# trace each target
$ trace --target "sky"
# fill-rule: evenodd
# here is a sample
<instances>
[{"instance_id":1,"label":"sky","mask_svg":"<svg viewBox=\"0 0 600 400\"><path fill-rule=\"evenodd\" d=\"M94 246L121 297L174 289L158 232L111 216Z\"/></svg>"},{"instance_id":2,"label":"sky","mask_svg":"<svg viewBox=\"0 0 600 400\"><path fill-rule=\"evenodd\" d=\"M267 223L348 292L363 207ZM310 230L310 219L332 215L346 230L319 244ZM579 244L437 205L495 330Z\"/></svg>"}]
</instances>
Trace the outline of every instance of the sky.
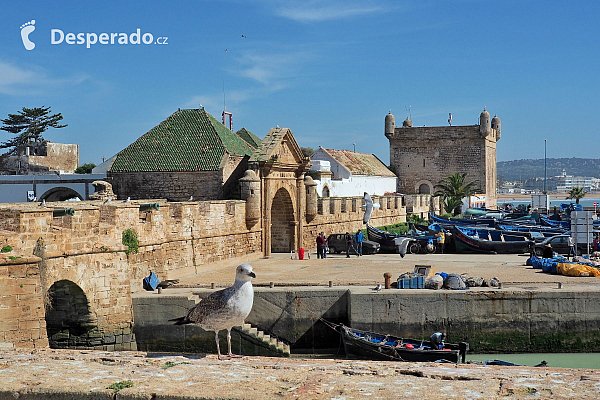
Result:
<instances>
[{"instance_id":1,"label":"sky","mask_svg":"<svg viewBox=\"0 0 600 400\"><path fill-rule=\"evenodd\" d=\"M598 64L600 60L600 1L456 0L452 1L320 0L288 1L276 0L188 1L11 1L2 3L3 22L0 29L0 119L25 107L51 106L54 113L61 112L68 127L48 130L43 137L54 142L80 144L80 163L99 163L119 152L180 108L197 108L201 105L219 120L224 107L233 114L233 130L244 127L262 138L275 126L290 128L301 147L345 149L374 154L389 165L389 143L384 134L384 118L391 109L399 126L409 114L415 126L445 126L451 112L453 125L475 125L484 107L502 120L502 136L497 146L497 161L533 159L572 157L598 158L595 119L600 108ZM0 143L14 135L0 130Z\"/></svg>"}]
</instances>

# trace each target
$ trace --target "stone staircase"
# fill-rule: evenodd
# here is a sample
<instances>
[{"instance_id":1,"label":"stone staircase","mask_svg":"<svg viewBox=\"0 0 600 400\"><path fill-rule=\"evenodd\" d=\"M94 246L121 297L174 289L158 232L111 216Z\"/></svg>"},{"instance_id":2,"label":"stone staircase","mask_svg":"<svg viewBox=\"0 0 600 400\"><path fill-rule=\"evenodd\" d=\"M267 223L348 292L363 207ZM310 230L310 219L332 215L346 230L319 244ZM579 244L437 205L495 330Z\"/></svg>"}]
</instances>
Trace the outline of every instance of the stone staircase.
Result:
<instances>
[{"instance_id":1,"label":"stone staircase","mask_svg":"<svg viewBox=\"0 0 600 400\"><path fill-rule=\"evenodd\" d=\"M258 351L259 355L265 355L277 357L290 357L290 346L286 344L274 337L272 337L250 324L246 323L240 328L235 326L234 330L237 330L240 334L245 335L247 340L254 342Z\"/></svg>"}]
</instances>

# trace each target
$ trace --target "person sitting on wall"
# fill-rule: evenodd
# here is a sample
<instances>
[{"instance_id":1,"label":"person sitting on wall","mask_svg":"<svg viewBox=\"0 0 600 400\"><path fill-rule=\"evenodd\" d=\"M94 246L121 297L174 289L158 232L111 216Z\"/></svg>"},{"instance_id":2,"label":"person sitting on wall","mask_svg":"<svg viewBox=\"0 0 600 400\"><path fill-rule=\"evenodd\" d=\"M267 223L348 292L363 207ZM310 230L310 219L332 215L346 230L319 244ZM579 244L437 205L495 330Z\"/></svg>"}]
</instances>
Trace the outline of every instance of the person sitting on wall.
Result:
<instances>
[{"instance_id":1,"label":"person sitting on wall","mask_svg":"<svg viewBox=\"0 0 600 400\"><path fill-rule=\"evenodd\" d=\"M435 332L435 333L431 335L430 339L432 348L437 350L442 349L443 349L444 345L444 341L446 337L446 333L444 332Z\"/></svg>"}]
</instances>

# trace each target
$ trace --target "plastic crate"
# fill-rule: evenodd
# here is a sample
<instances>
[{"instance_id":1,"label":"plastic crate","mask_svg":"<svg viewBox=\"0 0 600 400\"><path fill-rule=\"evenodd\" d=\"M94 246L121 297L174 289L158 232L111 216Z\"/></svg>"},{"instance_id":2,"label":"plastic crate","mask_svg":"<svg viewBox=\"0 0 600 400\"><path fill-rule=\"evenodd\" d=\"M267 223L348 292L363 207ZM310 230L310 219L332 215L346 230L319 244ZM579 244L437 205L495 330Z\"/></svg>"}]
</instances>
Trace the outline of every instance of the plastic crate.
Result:
<instances>
[{"instance_id":1,"label":"plastic crate","mask_svg":"<svg viewBox=\"0 0 600 400\"><path fill-rule=\"evenodd\" d=\"M399 279L398 282L398 288L401 289L420 289L424 288L424 279L423 275L418 277L410 278Z\"/></svg>"}]
</instances>

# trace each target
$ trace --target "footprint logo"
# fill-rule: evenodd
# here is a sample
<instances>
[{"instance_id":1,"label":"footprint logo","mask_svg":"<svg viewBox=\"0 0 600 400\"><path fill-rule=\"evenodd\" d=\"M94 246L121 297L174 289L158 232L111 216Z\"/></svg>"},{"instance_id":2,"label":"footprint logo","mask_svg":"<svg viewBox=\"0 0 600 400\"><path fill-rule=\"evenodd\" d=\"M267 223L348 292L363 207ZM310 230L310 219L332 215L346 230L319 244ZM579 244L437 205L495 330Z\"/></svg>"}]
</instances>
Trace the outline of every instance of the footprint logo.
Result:
<instances>
[{"instance_id":1,"label":"footprint logo","mask_svg":"<svg viewBox=\"0 0 600 400\"><path fill-rule=\"evenodd\" d=\"M29 39L29 34L35 30L35 20L32 20L20 26L21 30L21 35L24 47L28 50L33 50L35 47L35 43L34 43L30 40Z\"/></svg>"}]
</instances>

